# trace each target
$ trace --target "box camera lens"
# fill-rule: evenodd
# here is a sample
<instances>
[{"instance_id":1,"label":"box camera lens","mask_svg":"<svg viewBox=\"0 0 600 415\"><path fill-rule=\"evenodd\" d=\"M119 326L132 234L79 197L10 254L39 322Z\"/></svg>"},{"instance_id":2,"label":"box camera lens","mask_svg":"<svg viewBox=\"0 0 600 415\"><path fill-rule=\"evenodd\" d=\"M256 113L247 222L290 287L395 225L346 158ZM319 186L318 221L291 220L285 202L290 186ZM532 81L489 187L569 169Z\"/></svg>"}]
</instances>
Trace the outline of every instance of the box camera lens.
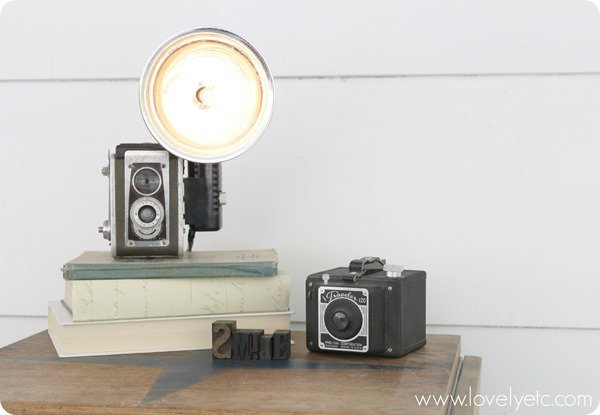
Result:
<instances>
[{"instance_id":1,"label":"box camera lens","mask_svg":"<svg viewBox=\"0 0 600 415\"><path fill-rule=\"evenodd\" d=\"M350 324L350 320L347 315L347 314L341 311L336 311L331 318L332 323L336 330L341 331L345 330L349 325Z\"/></svg>"},{"instance_id":2,"label":"box camera lens","mask_svg":"<svg viewBox=\"0 0 600 415\"><path fill-rule=\"evenodd\" d=\"M331 335L338 339L347 340L351 339L357 336L362 327L363 320L361 312L357 305L353 301L343 298L332 301L325 310L324 317L324 321L327 329Z\"/></svg>"}]
</instances>

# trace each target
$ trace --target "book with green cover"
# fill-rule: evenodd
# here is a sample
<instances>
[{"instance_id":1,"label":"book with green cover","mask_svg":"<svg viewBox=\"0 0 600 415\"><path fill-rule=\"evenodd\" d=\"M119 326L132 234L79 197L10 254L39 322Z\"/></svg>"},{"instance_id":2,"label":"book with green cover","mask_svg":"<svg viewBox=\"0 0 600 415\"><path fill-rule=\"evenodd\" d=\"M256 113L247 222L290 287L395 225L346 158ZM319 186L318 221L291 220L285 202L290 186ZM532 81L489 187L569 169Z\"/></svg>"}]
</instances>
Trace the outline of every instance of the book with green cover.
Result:
<instances>
[{"instance_id":1,"label":"book with green cover","mask_svg":"<svg viewBox=\"0 0 600 415\"><path fill-rule=\"evenodd\" d=\"M73 260L66 263L62 269L64 279L69 280L122 279L175 278L228 277L242 277L246 276L269 277L277 275L278 265L278 260L276 251L272 249L266 250L212 251L201 251L185 252L182 258L112 258L110 251L87 251Z\"/></svg>"}]
</instances>

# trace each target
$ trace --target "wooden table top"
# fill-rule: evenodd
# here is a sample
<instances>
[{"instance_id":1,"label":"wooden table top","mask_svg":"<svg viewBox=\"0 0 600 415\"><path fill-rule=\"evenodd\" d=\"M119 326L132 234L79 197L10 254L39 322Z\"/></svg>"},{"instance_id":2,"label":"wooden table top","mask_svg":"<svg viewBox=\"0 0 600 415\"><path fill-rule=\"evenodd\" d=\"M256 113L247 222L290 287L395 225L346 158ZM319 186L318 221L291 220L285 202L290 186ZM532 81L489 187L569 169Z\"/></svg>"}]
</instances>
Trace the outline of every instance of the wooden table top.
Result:
<instances>
[{"instance_id":1,"label":"wooden table top","mask_svg":"<svg viewBox=\"0 0 600 415\"><path fill-rule=\"evenodd\" d=\"M418 407L415 395L447 395L468 385L456 381L461 366L460 351L460 336L428 335L426 347L399 359L363 356L311 353L306 350L304 332L293 332L292 358L288 361L259 361L213 360L209 350L180 352L61 359L56 354L47 332L43 332L0 349L0 400L7 411L14 414L185 414L199 413L220 414L241 412L257 414L308 413L348 414L352 413L435 414L447 414L446 406ZM465 379L474 384L479 382L479 358L469 358L473 368Z\"/></svg>"}]
</instances>

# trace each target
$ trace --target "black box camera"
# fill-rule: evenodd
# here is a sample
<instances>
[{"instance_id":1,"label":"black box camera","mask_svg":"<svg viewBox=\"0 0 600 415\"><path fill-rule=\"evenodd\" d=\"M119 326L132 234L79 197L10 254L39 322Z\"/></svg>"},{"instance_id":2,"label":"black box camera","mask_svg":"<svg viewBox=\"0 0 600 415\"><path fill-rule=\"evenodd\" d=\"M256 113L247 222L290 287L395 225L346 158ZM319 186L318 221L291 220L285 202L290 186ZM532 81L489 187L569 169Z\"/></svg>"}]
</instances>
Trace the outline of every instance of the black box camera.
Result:
<instances>
[{"instance_id":1,"label":"black box camera","mask_svg":"<svg viewBox=\"0 0 600 415\"><path fill-rule=\"evenodd\" d=\"M307 348L315 352L342 352L359 353L391 357L401 357L423 346L426 342L425 326L426 322L426 272L404 270L397 266L386 265L385 261L378 258L369 257L351 261L349 267L341 267L313 274L306 279L306 316Z\"/></svg>"}]
</instances>

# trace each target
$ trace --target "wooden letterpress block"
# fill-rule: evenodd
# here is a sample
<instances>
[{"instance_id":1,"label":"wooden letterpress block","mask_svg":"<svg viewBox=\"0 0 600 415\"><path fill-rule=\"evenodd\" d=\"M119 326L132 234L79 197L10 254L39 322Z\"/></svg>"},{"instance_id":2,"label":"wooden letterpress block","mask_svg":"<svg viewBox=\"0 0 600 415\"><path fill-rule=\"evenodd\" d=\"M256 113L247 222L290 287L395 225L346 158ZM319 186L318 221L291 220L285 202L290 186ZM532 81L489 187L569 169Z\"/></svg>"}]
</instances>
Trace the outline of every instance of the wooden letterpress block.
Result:
<instances>
[{"instance_id":1,"label":"wooden letterpress block","mask_svg":"<svg viewBox=\"0 0 600 415\"><path fill-rule=\"evenodd\" d=\"M236 321L230 320L219 320L212 323L212 350L213 358L218 359L232 359L232 337L236 327Z\"/></svg>"},{"instance_id":2,"label":"wooden letterpress block","mask_svg":"<svg viewBox=\"0 0 600 415\"><path fill-rule=\"evenodd\" d=\"M252 359L252 338L253 330L243 329L238 329L233 332L232 343L232 355L234 359Z\"/></svg>"},{"instance_id":3,"label":"wooden letterpress block","mask_svg":"<svg viewBox=\"0 0 600 415\"><path fill-rule=\"evenodd\" d=\"M291 352L291 330L276 330L273 334L273 352L272 356L273 360L286 360L290 358Z\"/></svg>"},{"instance_id":4,"label":"wooden letterpress block","mask_svg":"<svg viewBox=\"0 0 600 415\"><path fill-rule=\"evenodd\" d=\"M271 360L272 358L273 336L270 334L266 334L261 337L260 346L259 358L262 360Z\"/></svg>"},{"instance_id":5,"label":"wooden letterpress block","mask_svg":"<svg viewBox=\"0 0 600 415\"><path fill-rule=\"evenodd\" d=\"M261 341L261 339L264 334L264 330L260 329L255 329L257 330L251 330L252 334L251 335L251 345L252 359L256 360L260 358L259 356Z\"/></svg>"}]
</instances>

